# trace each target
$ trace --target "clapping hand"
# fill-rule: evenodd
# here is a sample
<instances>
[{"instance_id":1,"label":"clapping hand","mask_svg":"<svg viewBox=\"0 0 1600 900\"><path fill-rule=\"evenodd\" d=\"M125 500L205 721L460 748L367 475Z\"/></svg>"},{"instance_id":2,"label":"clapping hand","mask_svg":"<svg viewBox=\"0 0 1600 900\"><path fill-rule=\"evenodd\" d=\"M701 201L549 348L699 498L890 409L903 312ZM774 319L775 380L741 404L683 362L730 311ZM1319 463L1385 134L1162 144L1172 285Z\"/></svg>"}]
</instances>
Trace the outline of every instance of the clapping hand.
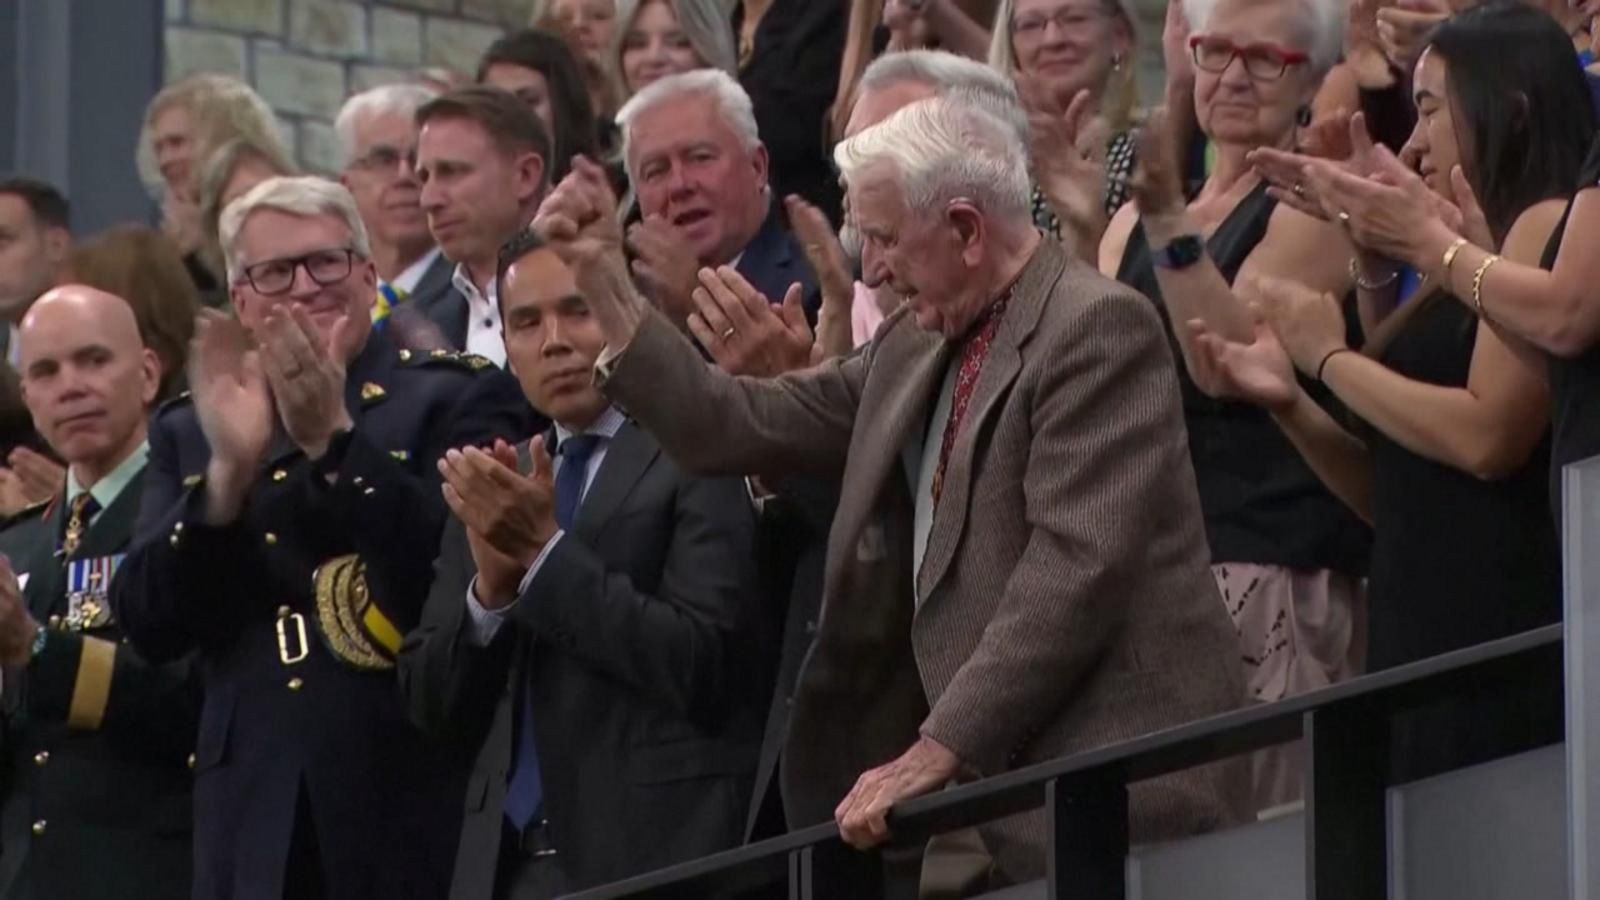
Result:
<instances>
[{"instance_id":1,"label":"clapping hand","mask_svg":"<svg viewBox=\"0 0 1600 900\"><path fill-rule=\"evenodd\" d=\"M1247 344L1230 340L1210 330L1202 320L1194 319L1187 323L1197 352L1192 356L1196 382L1208 396L1252 403L1272 411L1285 411L1296 402L1300 394L1293 363L1269 324L1264 321L1259 307L1252 306L1255 316L1253 341Z\"/></svg>"},{"instance_id":2,"label":"clapping hand","mask_svg":"<svg viewBox=\"0 0 1600 900\"><path fill-rule=\"evenodd\" d=\"M1439 232L1454 232L1466 226L1460 209L1428 188L1425 183L1386 148L1378 145L1372 149L1373 173L1365 178L1327 161L1309 160L1303 169L1307 193L1313 192L1327 220L1342 222L1352 240L1363 249L1409 263L1425 273L1438 260L1428 258L1427 248L1439 242Z\"/></svg>"},{"instance_id":3,"label":"clapping hand","mask_svg":"<svg viewBox=\"0 0 1600 900\"><path fill-rule=\"evenodd\" d=\"M7 459L8 467L0 467L0 507L9 515L35 504L45 502L62 491L67 471L63 466L46 456L26 447L18 446L12 450Z\"/></svg>"},{"instance_id":4,"label":"clapping hand","mask_svg":"<svg viewBox=\"0 0 1600 900\"><path fill-rule=\"evenodd\" d=\"M1313 290L1296 282L1280 279L1263 277L1255 280L1246 288L1259 298L1259 307L1289 357L1300 371L1312 376L1318 375L1318 369L1330 353L1347 348L1345 320L1338 301L1332 295Z\"/></svg>"},{"instance_id":5,"label":"clapping hand","mask_svg":"<svg viewBox=\"0 0 1600 900\"><path fill-rule=\"evenodd\" d=\"M553 463L540 435L528 443L532 464L529 473L520 473L515 451L502 439L486 450L472 447L448 451L437 465L444 480L441 489L446 502L465 527L479 577L479 602L489 609L501 608L514 601L517 584L558 530L554 512Z\"/></svg>"},{"instance_id":6,"label":"clapping hand","mask_svg":"<svg viewBox=\"0 0 1600 900\"><path fill-rule=\"evenodd\" d=\"M1306 214L1326 221L1330 218L1315 190L1315 185L1305 177L1306 167L1319 160L1358 177L1371 177L1377 170L1378 163L1374 143L1367 129L1364 114L1358 112L1347 117L1334 117L1326 127L1342 126L1348 130L1348 152L1342 156L1299 153L1264 147L1251 151L1247 158L1260 177L1268 182L1268 192L1273 198Z\"/></svg>"},{"instance_id":7,"label":"clapping hand","mask_svg":"<svg viewBox=\"0 0 1600 900\"><path fill-rule=\"evenodd\" d=\"M630 269L645 294L663 314L677 324L683 324L694 309L691 296L698 283L699 263L691 246L665 218L655 214L630 227L627 234L627 242L636 255Z\"/></svg>"},{"instance_id":8,"label":"clapping hand","mask_svg":"<svg viewBox=\"0 0 1600 900\"><path fill-rule=\"evenodd\" d=\"M704 268L700 274L700 287L693 293L697 311L689 319L690 330L719 366L730 374L769 377L806 367L811 363L814 338L801 305L802 290L799 284L791 284L781 306L774 306L732 267Z\"/></svg>"},{"instance_id":9,"label":"clapping hand","mask_svg":"<svg viewBox=\"0 0 1600 900\"><path fill-rule=\"evenodd\" d=\"M1453 12L1445 0L1399 0L1395 5L1378 9L1376 13L1377 33L1384 52L1390 62L1400 69L1408 71L1420 55L1424 42L1433 29Z\"/></svg>"},{"instance_id":10,"label":"clapping hand","mask_svg":"<svg viewBox=\"0 0 1600 900\"><path fill-rule=\"evenodd\" d=\"M272 436L273 411L272 400L259 351L253 346L242 325L232 317L215 310L203 310L199 316L190 349L188 378L196 413L211 452L206 482L207 498L207 520L216 526L234 520L254 474L266 453Z\"/></svg>"},{"instance_id":11,"label":"clapping hand","mask_svg":"<svg viewBox=\"0 0 1600 900\"><path fill-rule=\"evenodd\" d=\"M345 404L345 361L337 354L350 319L342 317L335 322L327 339L323 340L306 311L296 304L282 304L267 311L261 337L262 368L270 385L286 432L311 460L320 459L326 452L332 437L336 432L354 427Z\"/></svg>"},{"instance_id":12,"label":"clapping hand","mask_svg":"<svg viewBox=\"0 0 1600 900\"><path fill-rule=\"evenodd\" d=\"M1020 76L1018 82L1019 95L1029 123L1031 160L1035 179L1063 225L1072 251L1095 253L1106 225L1105 199L1107 179L1105 153L1111 130L1103 118L1091 115L1092 97L1086 89L1071 95L1035 76Z\"/></svg>"},{"instance_id":13,"label":"clapping hand","mask_svg":"<svg viewBox=\"0 0 1600 900\"><path fill-rule=\"evenodd\" d=\"M1186 213L1186 205L1179 168L1174 158L1174 149L1168 131L1166 110L1155 110L1139 132L1137 160L1130 184L1133 199L1147 232L1156 221L1173 219Z\"/></svg>"}]
</instances>

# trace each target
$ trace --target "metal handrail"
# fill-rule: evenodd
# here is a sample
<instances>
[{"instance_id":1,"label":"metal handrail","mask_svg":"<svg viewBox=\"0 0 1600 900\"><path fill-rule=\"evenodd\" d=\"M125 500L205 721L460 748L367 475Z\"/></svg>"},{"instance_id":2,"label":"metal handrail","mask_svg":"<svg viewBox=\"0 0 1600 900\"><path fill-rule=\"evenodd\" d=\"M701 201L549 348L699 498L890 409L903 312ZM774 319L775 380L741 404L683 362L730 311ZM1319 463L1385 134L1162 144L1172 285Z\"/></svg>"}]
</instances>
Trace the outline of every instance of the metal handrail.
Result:
<instances>
[{"instance_id":1,"label":"metal handrail","mask_svg":"<svg viewBox=\"0 0 1600 900\"><path fill-rule=\"evenodd\" d=\"M1449 696L1471 696L1475 687L1520 680L1561 686L1562 625L1552 625L1357 678L1271 703L1244 708L1112 745L1026 767L898 804L888 821L896 846L916 846L932 836L1046 806L1052 831L1050 881L1065 880L1070 869L1073 883L1119 884L1127 834L1101 847L1068 846L1058 832L1090 810L1126 819L1126 785L1306 737L1311 747L1311 785L1307 798L1308 828L1314 828L1316 803L1322 804L1322 829L1353 821L1370 826L1375 787L1379 805L1378 836L1342 834L1341 861L1355 842L1382 861L1381 796L1389 775L1376 757L1352 761L1352 747L1383 747L1389 715ZM842 846L836 826L827 823L569 895L567 900L673 896L706 897L789 880L791 897L811 896L809 873L800 870L815 865L821 850L839 854ZM1312 860L1307 876L1341 884L1354 877L1370 885L1373 874L1335 871ZM1333 896L1358 896L1329 888Z\"/></svg>"}]
</instances>

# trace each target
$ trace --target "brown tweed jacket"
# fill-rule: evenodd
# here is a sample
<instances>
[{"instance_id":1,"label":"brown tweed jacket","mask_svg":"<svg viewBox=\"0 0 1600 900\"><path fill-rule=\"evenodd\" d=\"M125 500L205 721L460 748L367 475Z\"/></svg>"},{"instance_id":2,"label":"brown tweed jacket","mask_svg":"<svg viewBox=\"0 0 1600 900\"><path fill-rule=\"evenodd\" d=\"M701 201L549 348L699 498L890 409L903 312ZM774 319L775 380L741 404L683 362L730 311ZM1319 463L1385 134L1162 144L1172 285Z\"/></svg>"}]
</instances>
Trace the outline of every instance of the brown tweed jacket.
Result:
<instances>
[{"instance_id":1,"label":"brown tweed jacket","mask_svg":"<svg viewBox=\"0 0 1600 900\"><path fill-rule=\"evenodd\" d=\"M1244 695L1234 633L1212 579L1171 352L1156 310L1146 298L1076 262L1047 240L1025 267L997 332L952 452L917 583L923 602L913 600L913 505L906 457L917 461L931 410L952 355L952 344L919 328L904 310L889 318L865 352L774 380L735 379L710 368L666 320L652 316L603 372L604 388L689 469L722 473L802 471L843 476L842 495L830 535L821 622L796 693L781 777L792 827L826 820L861 772L901 754L922 732L954 750L973 772L988 775L1163 729L1235 708ZM1234 820L1242 810L1243 783L1237 766L1190 771L1135 786L1130 797L1132 838L1145 842L1202 831ZM1005 876L1033 877L1042 871L1043 818L1035 813L984 830Z\"/></svg>"}]
</instances>

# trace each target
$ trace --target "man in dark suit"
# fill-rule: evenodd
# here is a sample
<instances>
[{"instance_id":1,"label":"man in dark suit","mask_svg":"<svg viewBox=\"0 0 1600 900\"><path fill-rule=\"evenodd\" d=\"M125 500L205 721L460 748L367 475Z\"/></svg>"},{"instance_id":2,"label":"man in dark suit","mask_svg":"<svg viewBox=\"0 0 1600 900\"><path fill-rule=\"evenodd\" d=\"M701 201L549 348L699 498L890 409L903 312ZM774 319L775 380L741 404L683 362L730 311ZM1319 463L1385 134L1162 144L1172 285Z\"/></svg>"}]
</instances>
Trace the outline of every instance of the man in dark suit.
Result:
<instances>
[{"instance_id":1,"label":"man in dark suit","mask_svg":"<svg viewBox=\"0 0 1600 900\"><path fill-rule=\"evenodd\" d=\"M195 898L433 898L445 895L454 851L465 763L428 744L406 719L391 669L402 635L419 619L445 514L434 465L448 447L487 442L502 431L499 409L469 405L483 362L441 350L429 355L399 349L369 321L376 279L361 221L347 190L319 178L276 178L263 183L225 210L220 227L238 320L209 314L199 322L189 378L193 394L159 412L151 431L151 464L136 540L114 587L114 607L136 649L156 661L198 651L206 682L195 769Z\"/></svg>"},{"instance_id":2,"label":"man in dark suit","mask_svg":"<svg viewBox=\"0 0 1600 900\"><path fill-rule=\"evenodd\" d=\"M703 69L661 79L637 93L618 113L627 168L644 220L629 230L628 241L635 255L632 271L656 306L687 330L696 326L688 322L699 268L731 265L763 294L776 301L784 298L792 285L800 284L800 301L814 323L821 295L804 255L784 221L782 205L774 202L769 184L768 153L760 138L750 98L736 80L720 70ZM696 334L705 344L711 336Z\"/></svg>"},{"instance_id":3,"label":"man in dark suit","mask_svg":"<svg viewBox=\"0 0 1600 900\"><path fill-rule=\"evenodd\" d=\"M153 665L125 643L107 598L111 580L131 539L142 492L146 457L146 413L160 382L160 363L143 345L133 312L121 298L74 284L43 294L21 321L18 338L26 400L40 431L68 465L64 494L6 529L10 560L0 559L0 661L3 665L7 769L0 858L0 895L10 900L88 900L92 898L188 898L191 872L191 774L186 761L193 746L200 705L198 681L187 658Z\"/></svg>"},{"instance_id":4,"label":"man in dark suit","mask_svg":"<svg viewBox=\"0 0 1600 900\"><path fill-rule=\"evenodd\" d=\"M449 92L419 107L414 121L419 129L415 168L421 187L421 204L434 239L452 266L451 290L415 307L437 326L448 345L504 364L505 352L496 293L497 250L531 220L545 191L552 140L539 118L516 96L494 87L476 85Z\"/></svg>"},{"instance_id":5,"label":"man in dark suit","mask_svg":"<svg viewBox=\"0 0 1600 900\"><path fill-rule=\"evenodd\" d=\"M740 842L769 682L751 556L754 510L739 478L690 478L591 384L591 368L603 342L567 267L532 235L508 248L501 292L508 354L529 398L557 422L521 456L507 445L450 452L441 466L454 519L447 528L422 626L408 637L401 658L401 681L414 718L431 732L466 738L477 751L451 892L454 900L537 900L735 846Z\"/></svg>"}]
</instances>

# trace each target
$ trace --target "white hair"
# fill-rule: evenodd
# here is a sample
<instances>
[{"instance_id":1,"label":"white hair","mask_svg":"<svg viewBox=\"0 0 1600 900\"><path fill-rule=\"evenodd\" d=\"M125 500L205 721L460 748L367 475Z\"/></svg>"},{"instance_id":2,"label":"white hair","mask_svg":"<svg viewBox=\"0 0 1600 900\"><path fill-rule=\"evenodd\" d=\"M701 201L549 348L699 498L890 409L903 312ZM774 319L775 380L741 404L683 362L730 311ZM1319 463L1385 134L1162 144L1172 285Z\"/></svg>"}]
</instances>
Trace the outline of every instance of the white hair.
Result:
<instances>
[{"instance_id":1,"label":"white hair","mask_svg":"<svg viewBox=\"0 0 1600 900\"><path fill-rule=\"evenodd\" d=\"M948 202L960 198L970 201L991 218L1025 223L1030 220L1030 186L1026 150L1010 125L984 109L952 98L936 97L911 104L882 121L837 145L833 156L847 184L852 186L866 168L888 164L898 180L908 209L913 215L938 214Z\"/></svg>"},{"instance_id":2,"label":"white hair","mask_svg":"<svg viewBox=\"0 0 1600 900\"><path fill-rule=\"evenodd\" d=\"M650 84L633 96L616 114L615 120L621 132L623 157L630 179L637 180L631 157L632 124L647 111L671 101L692 96L709 98L726 125L733 131L747 150L754 150L761 142L752 102L744 88L729 74L719 69L699 69L666 77Z\"/></svg>"},{"instance_id":3,"label":"white hair","mask_svg":"<svg viewBox=\"0 0 1600 900\"><path fill-rule=\"evenodd\" d=\"M371 252L368 234L357 209L354 198L346 188L335 182L315 176L279 176L264 181L228 205L221 214L219 232L229 282L235 281L242 275L236 247L240 232L250 213L260 209L270 209L301 216L327 216L340 219L350 232L350 247L359 257L370 258Z\"/></svg>"},{"instance_id":4,"label":"white hair","mask_svg":"<svg viewBox=\"0 0 1600 900\"><path fill-rule=\"evenodd\" d=\"M1302 43L1300 47L1310 58L1309 68L1311 75L1321 78L1343 55L1344 31L1349 14L1346 0L1276 0L1276 2L1292 2L1296 14L1294 26L1296 39ZM1182 0L1186 18L1192 33L1205 33L1217 9L1225 0ZM1266 0L1250 0L1262 4Z\"/></svg>"},{"instance_id":5,"label":"white hair","mask_svg":"<svg viewBox=\"0 0 1600 900\"><path fill-rule=\"evenodd\" d=\"M335 128L340 140L344 166L350 165L355 159L357 139L356 131L359 121L373 116L396 115L412 118L419 107L439 96L439 92L425 85L413 83L383 84L352 96L344 103L335 121Z\"/></svg>"},{"instance_id":6,"label":"white hair","mask_svg":"<svg viewBox=\"0 0 1600 900\"><path fill-rule=\"evenodd\" d=\"M919 49L885 53L873 61L863 72L857 91L862 93L908 83L930 87L936 96L945 96L980 108L1014 128L1025 144L1028 137L1028 122L1013 81L983 63L946 51Z\"/></svg>"}]
</instances>

